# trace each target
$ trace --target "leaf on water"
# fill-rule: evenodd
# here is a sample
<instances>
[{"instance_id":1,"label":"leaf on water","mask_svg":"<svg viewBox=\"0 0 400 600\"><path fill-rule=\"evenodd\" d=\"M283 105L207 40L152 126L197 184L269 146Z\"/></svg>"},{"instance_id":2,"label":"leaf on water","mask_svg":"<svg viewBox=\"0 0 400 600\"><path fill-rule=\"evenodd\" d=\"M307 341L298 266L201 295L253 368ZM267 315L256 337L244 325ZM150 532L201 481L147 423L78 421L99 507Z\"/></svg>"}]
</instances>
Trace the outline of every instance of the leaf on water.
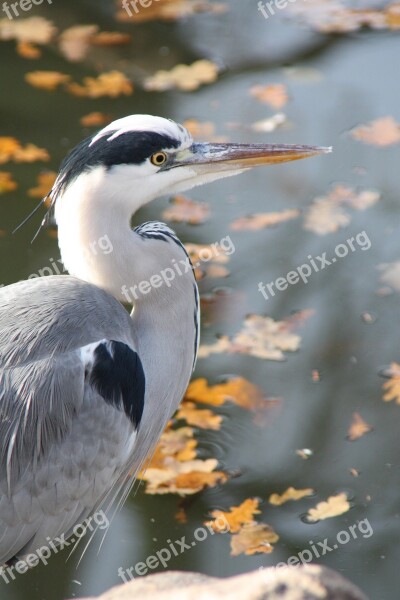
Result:
<instances>
[{"instance_id":1,"label":"leaf on water","mask_svg":"<svg viewBox=\"0 0 400 600\"><path fill-rule=\"evenodd\" d=\"M193 91L197 89L202 85L212 83L216 81L218 76L218 69L217 65L207 60L203 59L195 62L190 65L178 64L171 71L162 70L158 71L151 77L146 78L144 82L144 88L149 91L163 91L175 88L184 91Z\"/></svg>"},{"instance_id":2,"label":"leaf on water","mask_svg":"<svg viewBox=\"0 0 400 600\"><path fill-rule=\"evenodd\" d=\"M337 495L329 497L327 501L319 502L315 508L310 508L307 514L307 517L310 522L315 522L343 514L350 509L350 504L345 493L341 493Z\"/></svg>"},{"instance_id":3,"label":"leaf on water","mask_svg":"<svg viewBox=\"0 0 400 600\"><path fill-rule=\"evenodd\" d=\"M230 272L223 266L229 261L230 254L228 254L229 248L225 250L222 246L204 245L190 243L186 243L185 248L189 255L195 271L196 279L201 281L205 276L212 277L226 277Z\"/></svg>"},{"instance_id":4,"label":"leaf on water","mask_svg":"<svg viewBox=\"0 0 400 600\"><path fill-rule=\"evenodd\" d=\"M208 404L215 406L219 406L227 402L231 402L245 409L253 411L263 409L276 402L276 399L269 399L260 387L241 377L235 377L224 383L209 386L205 378L199 378L194 380L190 383L185 396L185 400Z\"/></svg>"},{"instance_id":5,"label":"leaf on water","mask_svg":"<svg viewBox=\"0 0 400 600\"><path fill-rule=\"evenodd\" d=\"M392 362L390 368L390 377L387 381L383 383L383 392L384 390L383 401L388 402L394 400L396 404L400 404L400 365L395 362Z\"/></svg>"},{"instance_id":6,"label":"leaf on water","mask_svg":"<svg viewBox=\"0 0 400 600\"><path fill-rule=\"evenodd\" d=\"M156 468L163 468L166 457L172 457L176 460L183 462L192 460L196 458L196 450L197 442L193 436L194 434L192 427L182 427L178 429L173 429L167 428L163 433L157 445L156 450L149 463L149 467Z\"/></svg>"},{"instance_id":7,"label":"leaf on water","mask_svg":"<svg viewBox=\"0 0 400 600\"><path fill-rule=\"evenodd\" d=\"M198 409L195 403L191 402L183 402L180 406L175 416L178 419L183 419L190 425L204 429L215 430L219 430L222 422L222 417L213 413L210 409Z\"/></svg>"},{"instance_id":8,"label":"leaf on water","mask_svg":"<svg viewBox=\"0 0 400 600\"><path fill-rule=\"evenodd\" d=\"M383 283L391 288L396 291L400 291L400 261L396 261L391 263L384 263L379 265L378 268L382 273L380 279Z\"/></svg>"},{"instance_id":9,"label":"leaf on water","mask_svg":"<svg viewBox=\"0 0 400 600\"><path fill-rule=\"evenodd\" d=\"M188 521L187 514L184 507L183 506L179 506L177 511L175 514L175 518L178 523L182 524L186 524Z\"/></svg>"},{"instance_id":10,"label":"leaf on water","mask_svg":"<svg viewBox=\"0 0 400 600\"><path fill-rule=\"evenodd\" d=\"M60 51L66 59L72 62L77 62L84 59L90 46L91 38L97 33L99 29L98 25L91 24L87 25L78 25L70 27L62 32L59 37L59 43Z\"/></svg>"},{"instance_id":11,"label":"leaf on water","mask_svg":"<svg viewBox=\"0 0 400 600\"><path fill-rule=\"evenodd\" d=\"M209 205L207 203L195 201L181 195L173 197L169 207L163 211L162 216L165 220L176 222L182 222L192 224L200 224L205 222L209 219L210 213Z\"/></svg>"},{"instance_id":12,"label":"leaf on water","mask_svg":"<svg viewBox=\"0 0 400 600\"><path fill-rule=\"evenodd\" d=\"M225 352L245 354L264 359L281 361L285 359L284 352L298 350L300 343L300 336L291 331L314 313L311 309L298 312L295 317L290 317L282 321L275 321L271 318L258 315L249 315L245 320L241 331L235 335L231 341L226 337L221 338L216 344L200 346L198 358L204 358L214 353Z\"/></svg>"},{"instance_id":13,"label":"leaf on water","mask_svg":"<svg viewBox=\"0 0 400 600\"><path fill-rule=\"evenodd\" d=\"M230 229L237 231L247 231L251 230L253 231L275 226L280 223L296 218L300 215L300 211L296 209L288 209L283 211L267 213L260 213L238 218L230 224Z\"/></svg>"},{"instance_id":14,"label":"leaf on water","mask_svg":"<svg viewBox=\"0 0 400 600\"><path fill-rule=\"evenodd\" d=\"M351 218L344 206L357 210L363 210L375 204L380 198L380 193L374 190L363 190L357 191L353 188L342 184L338 184L325 196L317 197L306 211L304 221L304 229L312 231L320 235L325 235L334 232L350 223Z\"/></svg>"},{"instance_id":15,"label":"leaf on water","mask_svg":"<svg viewBox=\"0 0 400 600\"><path fill-rule=\"evenodd\" d=\"M314 490L311 488L297 489L293 487L289 487L284 493L280 495L276 493L270 495L269 500L270 503L276 506L280 506L288 501L292 500L296 501L308 496L314 494Z\"/></svg>"},{"instance_id":16,"label":"leaf on water","mask_svg":"<svg viewBox=\"0 0 400 600\"><path fill-rule=\"evenodd\" d=\"M131 95L133 92L133 85L125 75L118 71L114 70L112 71L103 73L96 77L85 77L83 80L83 85L73 82L67 85L67 90L73 95L81 97L93 98L97 98L106 96L115 98L121 95Z\"/></svg>"},{"instance_id":17,"label":"leaf on water","mask_svg":"<svg viewBox=\"0 0 400 600\"><path fill-rule=\"evenodd\" d=\"M43 198L50 192L57 177L57 173L53 171L46 171L48 172L40 173L37 177L37 186L32 188L28 190L28 195L35 198Z\"/></svg>"},{"instance_id":18,"label":"leaf on water","mask_svg":"<svg viewBox=\"0 0 400 600\"><path fill-rule=\"evenodd\" d=\"M0 137L0 164L3 164L9 161L13 161L18 163L25 162L46 161L50 159L50 157L47 150L40 148L33 144L29 143L23 147L15 138L9 137Z\"/></svg>"},{"instance_id":19,"label":"leaf on water","mask_svg":"<svg viewBox=\"0 0 400 600\"><path fill-rule=\"evenodd\" d=\"M354 441L360 438L364 435L372 430L372 426L367 423L361 416L358 412L354 412L351 424L349 428L347 436L350 441Z\"/></svg>"},{"instance_id":20,"label":"leaf on water","mask_svg":"<svg viewBox=\"0 0 400 600\"><path fill-rule=\"evenodd\" d=\"M225 532L229 526L229 533L236 533L246 524L255 524L254 515L261 514L259 507L259 500L255 498L248 498L238 506L233 506L227 512L217 509L210 512L213 520L203 523L207 526L210 527L217 533Z\"/></svg>"},{"instance_id":21,"label":"leaf on water","mask_svg":"<svg viewBox=\"0 0 400 600\"><path fill-rule=\"evenodd\" d=\"M0 194L2 194L16 190L18 186L17 182L14 181L13 176L10 172L0 171Z\"/></svg>"},{"instance_id":22,"label":"leaf on water","mask_svg":"<svg viewBox=\"0 0 400 600\"><path fill-rule=\"evenodd\" d=\"M253 523L255 524L244 525L239 532L231 537L231 556L237 556L241 554L252 555L259 553L271 553L273 550L273 544L279 540L279 537L270 525L262 523Z\"/></svg>"},{"instance_id":23,"label":"leaf on water","mask_svg":"<svg viewBox=\"0 0 400 600\"><path fill-rule=\"evenodd\" d=\"M132 40L132 36L130 34L119 32L109 32L105 31L95 34L91 39L91 44L98 46L116 46L129 44Z\"/></svg>"},{"instance_id":24,"label":"leaf on water","mask_svg":"<svg viewBox=\"0 0 400 600\"><path fill-rule=\"evenodd\" d=\"M58 30L51 21L41 17L31 17L24 19L19 18L11 20L7 18L3 19L0 19L0 40L6 41L14 39L21 43L25 42L42 45L48 44L53 38Z\"/></svg>"},{"instance_id":25,"label":"leaf on water","mask_svg":"<svg viewBox=\"0 0 400 600\"><path fill-rule=\"evenodd\" d=\"M199 13L205 12L215 14L222 14L228 10L227 5L222 3L209 2L205 0L158 0L145 8L133 7L128 10L120 8L115 16L118 21L135 23L156 20L161 20L172 21Z\"/></svg>"},{"instance_id":26,"label":"leaf on water","mask_svg":"<svg viewBox=\"0 0 400 600\"><path fill-rule=\"evenodd\" d=\"M163 468L156 468L150 467L138 477L147 482L146 489L146 493L151 494L157 494L174 493L182 496L194 494L202 490L207 487L211 487L227 480L226 474L221 471L215 471L218 464L217 459L211 459L203 460L197 459L181 462L171 457L166 457Z\"/></svg>"},{"instance_id":27,"label":"leaf on water","mask_svg":"<svg viewBox=\"0 0 400 600\"><path fill-rule=\"evenodd\" d=\"M268 133L274 131L279 127L284 124L287 120L285 113L278 113L269 118L263 119L253 123L250 126L253 131L264 133Z\"/></svg>"},{"instance_id":28,"label":"leaf on water","mask_svg":"<svg viewBox=\"0 0 400 600\"><path fill-rule=\"evenodd\" d=\"M54 71L33 71L25 74L25 79L28 83L34 87L45 90L49 91L53 91L57 89L60 85L65 84L70 80L70 76L66 74L60 72Z\"/></svg>"},{"instance_id":29,"label":"leaf on water","mask_svg":"<svg viewBox=\"0 0 400 600\"><path fill-rule=\"evenodd\" d=\"M17 53L22 57L31 60L37 59L41 57L42 53L40 49L35 45L29 42L19 42L17 45Z\"/></svg>"},{"instance_id":30,"label":"leaf on water","mask_svg":"<svg viewBox=\"0 0 400 600\"><path fill-rule=\"evenodd\" d=\"M400 123L399 125L391 115L386 117L380 118L365 125L361 125L351 130L351 134L354 139L370 144L382 147L398 144L400 141Z\"/></svg>"},{"instance_id":31,"label":"leaf on water","mask_svg":"<svg viewBox=\"0 0 400 600\"><path fill-rule=\"evenodd\" d=\"M199 139L203 139L210 140L215 134L215 127L213 123L209 121L205 122L201 122L196 119L188 119L183 122L183 124L185 127L191 134L194 138Z\"/></svg>"},{"instance_id":32,"label":"leaf on water","mask_svg":"<svg viewBox=\"0 0 400 600\"><path fill-rule=\"evenodd\" d=\"M80 124L84 127L100 127L110 123L113 119L112 115L108 115L98 111L95 111L81 117L80 120Z\"/></svg>"},{"instance_id":33,"label":"leaf on water","mask_svg":"<svg viewBox=\"0 0 400 600\"><path fill-rule=\"evenodd\" d=\"M250 94L254 97L261 102L265 103L277 110L281 109L288 101L288 95L286 86L283 84L272 84L264 86L258 85L253 86L250 90Z\"/></svg>"}]
</instances>

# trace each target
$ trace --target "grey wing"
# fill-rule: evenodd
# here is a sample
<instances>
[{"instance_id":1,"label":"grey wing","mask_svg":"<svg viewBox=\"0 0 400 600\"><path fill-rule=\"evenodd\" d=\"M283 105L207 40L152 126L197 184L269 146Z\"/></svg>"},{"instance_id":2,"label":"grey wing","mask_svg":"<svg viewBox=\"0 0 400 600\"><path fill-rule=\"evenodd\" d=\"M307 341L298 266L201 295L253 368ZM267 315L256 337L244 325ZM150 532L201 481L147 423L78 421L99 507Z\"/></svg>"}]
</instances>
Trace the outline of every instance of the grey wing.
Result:
<instances>
[{"instance_id":1,"label":"grey wing","mask_svg":"<svg viewBox=\"0 0 400 600\"><path fill-rule=\"evenodd\" d=\"M94 507L118 478L132 451L144 399L144 377L139 360L133 348L129 316L120 304L105 292L70 277L59 277L13 285L0 292L0 564L17 555L33 552L47 541L66 532Z\"/></svg>"}]
</instances>

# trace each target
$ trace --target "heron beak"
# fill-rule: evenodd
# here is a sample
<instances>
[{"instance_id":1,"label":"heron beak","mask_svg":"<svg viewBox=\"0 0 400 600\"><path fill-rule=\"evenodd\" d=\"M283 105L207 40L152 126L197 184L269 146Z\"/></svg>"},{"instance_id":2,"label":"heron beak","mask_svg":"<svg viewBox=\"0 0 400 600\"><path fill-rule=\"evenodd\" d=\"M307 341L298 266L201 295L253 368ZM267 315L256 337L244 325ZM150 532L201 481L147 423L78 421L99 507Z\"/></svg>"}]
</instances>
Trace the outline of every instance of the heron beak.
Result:
<instances>
[{"instance_id":1,"label":"heron beak","mask_svg":"<svg viewBox=\"0 0 400 600\"><path fill-rule=\"evenodd\" d=\"M178 153L169 168L181 166L190 166L198 172L212 172L238 170L246 169L267 164L274 164L297 160L331 152L331 147L299 145L255 144L227 143L194 143L191 147Z\"/></svg>"}]
</instances>

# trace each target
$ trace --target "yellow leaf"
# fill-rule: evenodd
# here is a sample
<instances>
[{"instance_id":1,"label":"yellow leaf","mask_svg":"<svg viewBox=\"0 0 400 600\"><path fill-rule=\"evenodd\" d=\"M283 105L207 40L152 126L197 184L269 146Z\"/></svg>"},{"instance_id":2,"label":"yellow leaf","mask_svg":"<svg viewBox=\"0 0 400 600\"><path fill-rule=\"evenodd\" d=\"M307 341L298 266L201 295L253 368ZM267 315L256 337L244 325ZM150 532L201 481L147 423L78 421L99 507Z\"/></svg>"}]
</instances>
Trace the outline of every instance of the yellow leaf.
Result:
<instances>
[{"instance_id":1,"label":"yellow leaf","mask_svg":"<svg viewBox=\"0 0 400 600\"><path fill-rule=\"evenodd\" d=\"M0 194L1 194L13 191L17 189L18 188L18 184L14 181L11 173L9 172L0 171Z\"/></svg>"},{"instance_id":2,"label":"yellow leaf","mask_svg":"<svg viewBox=\"0 0 400 600\"><path fill-rule=\"evenodd\" d=\"M176 65L171 71L161 70L157 72L151 77L147 78L144 82L145 89L149 91L163 91L174 88L184 91L193 91L199 88L203 84L209 84L217 80L218 72L218 66L207 60L199 60L190 65Z\"/></svg>"},{"instance_id":3,"label":"yellow leaf","mask_svg":"<svg viewBox=\"0 0 400 600\"><path fill-rule=\"evenodd\" d=\"M52 39L57 31L57 30L53 23L41 17L31 17L24 19L19 18L17 19L11 20L7 18L3 19L0 19L0 40L9 40L14 39L20 42L26 42L36 44L48 44Z\"/></svg>"},{"instance_id":4,"label":"yellow leaf","mask_svg":"<svg viewBox=\"0 0 400 600\"><path fill-rule=\"evenodd\" d=\"M239 231L252 230L252 231L274 226L278 224L298 217L300 213L300 211L296 209L289 209L280 212L264 213L253 214L245 217L241 217L232 222L230 226L231 230Z\"/></svg>"},{"instance_id":5,"label":"yellow leaf","mask_svg":"<svg viewBox=\"0 0 400 600\"><path fill-rule=\"evenodd\" d=\"M32 60L33 59L37 59L41 57L42 53L40 49L36 46L29 42L24 41L17 44L17 52L21 57Z\"/></svg>"},{"instance_id":6,"label":"yellow leaf","mask_svg":"<svg viewBox=\"0 0 400 600\"><path fill-rule=\"evenodd\" d=\"M355 412L353 415L353 419L348 431L348 438L350 441L354 441L358 439L364 435L372 430L372 428L369 424L365 422L359 413Z\"/></svg>"},{"instance_id":7,"label":"yellow leaf","mask_svg":"<svg viewBox=\"0 0 400 600\"><path fill-rule=\"evenodd\" d=\"M228 401L230 401L246 409L255 410L263 408L271 402L266 396L261 388L241 377L236 377L229 380L225 383L209 386L206 379L202 378L197 379L191 382L186 392L185 399L192 401L209 404L215 406L219 406Z\"/></svg>"},{"instance_id":8,"label":"yellow leaf","mask_svg":"<svg viewBox=\"0 0 400 600\"><path fill-rule=\"evenodd\" d=\"M309 509L307 515L309 522L315 522L340 515L346 512L350 509L350 504L345 493L341 493L337 495L329 497L326 501L321 502L317 504L315 508Z\"/></svg>"},{"instance_id":9,"label":"yellow leaf","mask_svg":"<svg viewBox=\"0 0 400 600\"><path fill-rule=\"evenodd\" d=\"M97 77L85 77L83 81L83 86L74 82L67 85L67 90L72 94L80 97L97 98L105 96L116 98L121 95L131 95L133 92L133 85L125 75L118 71L114 70L109 72L103 73Z\"/></svg>"},{"instance_id":10,"label":"yellow leaf","mask_svg":"<svg viewBox=\"0 0 400 600\"><path fill-rule=\"evenodd\" d=\"M23 147L15 138L9 137L0 137L0 164L3 164L11 160L18 163L23 162L46 161L50 158L47 150L38 147L30 143Z\"/></svg>"},{"instance_id":11,"label":"yellow leaf","mask_svg":"<svg viewBox=\"0 0 400 600\"><path fill-rule=\"evenodd\" d=\"M210 212L208 204L201 202L197 202L181 195L174 197L169 208L163 211L162 216L165 220L177 222L184 222L192 224L198 224L203 223L208 220Z\"/></svg>"},{"instance_id":12,"label":"yellow leaf","mask_svg":"<svg viewBox=\"0 0 400 600\"><path fill-rule=\"evenodd\" d=\"M207 409L199 410L193 402L183 402L180 406L176 415L176 418L185 420L190 425L204 429L219 430L221 426L222 417L214 414L211 410Z\"/></svg>"},{"instance_id":13,"label":"yellow leaf","mask_svg":"<svg viewBox=\"0 0 400 600\"><path fill-rule=\"evenodd\" d=\"M250 94L256 98L261 102L269 104L272 108L276 109L280 109L287 103L288 99L287 89L285 85L281 84L272 84L264 86L259 85L253 86L250 90Z\"/></svg>"},{"instance_id":14,"label":"yellow leaf","mask_svg":"<svg viewBox=\"0 0 400 600\"><path fill-rule=\"evenodd\" d=\"M225 532L228 525L230 533L236 533L246 524L254 524L254 515L262 513L258 508L259 504L259 500L255 498L248 498L238 506L231 507L229 511L225 512L218 509L213 510L211 513L213 520L205 522L205 525L209 526L216 532Z\"/></svg>"},{"instance_id":15,"label":"yellow leaf","mask_svg":"<svg viewBox=\"0 0 400 600\"><path fill-rule=\"evenodd\" d=\"M237 556L241 554L252 555L259 553L271 553L273 549L272 544L278 541L279 537L273 529L269 525L262 523L245 524L239 532L231 537L231 556Z\"/></svg>"},{"instance_id":16,"label":"yellow leaf","mask_svg":"<svg viewBox=\"0 0 400 600\"><path fill-rule=\"evenodd\" d=\"M83 116L80 120L80 124L84 127L99 127L109 123L112 121L112 116L96 111Z\"/></svg>"},{"instance_id":17,"label":"yellow leaf","mask_svg":"<svg viewBox=\"0 0 400 600\"><path fill-rule=\"evenodd\" d=\"M31 86L35 87L49 91L53 91L57 89L61 84L65 84L70 80L70 76L56 71L33 71L25 74L25 79Z\"/></svg>"},{"instance_id":18,"label":"yellow leaf","mask_svg":"<svg viewBox=\"0 0 400 600\"><path fill-rule=\"evenodd\" d=\"M37 178L37 186L28 190L28 195L32 197L39 198L43 198L48 195L52 188L57 176L57 172L49 171L44 173L39 174Z\"/></svg>"},{"instance_id":19,"label":"yellow leaf","mask_svg":"<svg viewBox=\"0 0 400 600\"><path fill-rule=\"evenodd\" d=\"M227 478L226 474L220 471L215 471L218 464L217 459L212 459L202 460L198 459L182 462L171 457L167 457L164 462L164 468L156 468L150 467L138 477L146 482L146 493L151 494L157 494L174 493L182 496L189 495L196 493L207 487L215 486L219 482L225 482Z\"/></svg>"},{"instance_id":20,"label":"yellow leaf","mask_svg":"<svg viewBox=\"0 0 400 600\"><path fill-rule=\"evenodd\" d=\"M396 404L400 404L400 365L394 362L391 365L391 370L393 374L391 376L383 385L384 394L382 399L386 402L390 401L395 400Z\"/></svg>"},{"instance_id":21,"label":"yellow leaf","mask_svg":"<svg viewBox=\"0 0 400 600\"><path fill-rule=\"evenodd\" d=\"M284 493L280 495L276 493L270 495L269 500L270 503L276 506L280 506L290 500L299 500L314 493L314 490L311 488L300 489L296 489L293 487L289 487Z\"/></svg>"}]
</instances>

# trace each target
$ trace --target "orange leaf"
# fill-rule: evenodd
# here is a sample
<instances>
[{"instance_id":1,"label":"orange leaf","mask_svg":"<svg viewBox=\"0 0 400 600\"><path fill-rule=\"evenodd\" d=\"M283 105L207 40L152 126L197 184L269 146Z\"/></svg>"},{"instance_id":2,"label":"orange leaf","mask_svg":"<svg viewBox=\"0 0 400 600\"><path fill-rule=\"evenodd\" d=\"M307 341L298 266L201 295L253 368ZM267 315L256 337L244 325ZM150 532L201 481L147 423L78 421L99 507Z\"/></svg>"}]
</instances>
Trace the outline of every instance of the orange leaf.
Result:
<instances>
[{"instance_id":1,"label":"orange leaf","mask_svg":"<svg viewBox=\"0 0 400 600\"><path fill-rule=\"evenodd\" d=\"M396 144L400 142L400 124L396 122L394 118L390 116L380 118L365 125L361 125L353 129L351 132L353 138L368 144L371 144L382 147Z\"/></svg>"},{"instance_id":2,"label":"orange leaf","mask_svg":"<svg viewBox=\"0 0 400 600\"><path fill-rule=\"evenodd\" d=\"M56 71L33 71L25 74L25 79L31 86L35 87L49 91L53 91L57 89L61 84L64 84L70 80L70 76Z\"/></svg>"},{"instance_id":3,"label":"orange leaf","mask_svg":"<svg viewBox=\"0 0 400 600\"><path fill-rule=\"evenodd\" d=\"M209 205L205 203L195 201L181 195L179 196L175 196L172 201L170 207L163 211L162 216L164 219L176 222L184 222L192 224L198 224L203 223L208 220L210 211L209 210Z\"/></svg>"},{"instance_id":4,"label":"orange leaf","mask_svg":"<svg viewBox=\"0 0 400 600\"><path fill-rule=\"evenodd\" d=\"M296 209L289 209L280 212L264 213L260 213L238 218L230 224L230 229L237 231L253 230L252 231L274 226L282 222L299 217L300 211Z\"/></svg>"},{"instance_id":5,"label":"orange leaf","mask_svg":"<svg viewBox=\"0 0 400 600\"><path fill-rule=\"evenodd\" d=\"M80 118L80 124L85 127L99 127L109 123L112 121L112 117L97 111L88 114Z\"/></svg>"},{"instance_id":6,"label":"orange leaf","mask_svg":"<svg viewBox=\"0 0 400 600\"><path fill-rule=\"evenodd\" d=\"M97 77L85 77L83 81L83 86L74 82L67 85L67 90L72 94L80 97L97 98L105 96L116 98L121 95L131 95L133 92L133 85L125 75L118 71L114 70L109 72L103 73Z\"/></svg>"},{"instance_id":7,"label":"orange leaf","mask_svg":"<svg viewBox=\"0 0 400 600\"><path fill-rule=\"evenodd\" d=\"M193 402L183 402L180 406L176 415L176 418L185 420L188 424L194 426L204 429L219 430L221 426L222 417L214 414L211 410L207 409L199 410Z\"/></svg>"},{"instance_id":8,"label":"orange leaf","mask_svg":"<svg viewBox=\"0 0 400 600\"><path fill-rule=\"evenodd\" d=\"M18 188L18 184L13 180L12 176L13 175L9 172L0 171L0 194L13 191L17 189Z\"/></svg>"},{"instance_id":9,"label":"orange leaf","mask_svg":"<svg viewBox=\"0 0 400 600\"><path fill-rule=\"evenodd\" d=\"M148 77L144 82L145 89L149 91L163 91L174 88L184 91L193 91L199 88L203 84L209 84L217 80L218 72L218 66L207 60L199 60L190 65L178 64L171 71L161 70L155 73L152 77Z\"/></svg>"},{"instance_id":10,"label":"orange leaf","mask_svg":"<svg viewBox=\"0 0 400 600\"><path fill-rule=\"evenodd\" d=\"M231 507L229 511L225 512L218 509L212 510L211 515L214 519L205 523L205 525L209 526L216 532L226 531L228 524L230 533L236 533L246 524L254 524L254 515L262 513L258 508L259 504L259 500L255 498L248 498L238 506ZM221 517L224 524L221 526Z\"/></svg>"},{"instance_id":11,"label":"orange leaf","mask_svg":"<svg viewBox=\"0 0 400 600\"><path fill-rule=\"evenodd\" d=\"M289 487L284 493L280 495L276 493L270 495L269 500L270 503L276 506L280 506L290 500L299 500L305 497L312 495L315 491L311 488L300 489L296 489L293 487Z\"/></svg>"},{"instance_id":12,"label":"orange leaf","mask_svg":"<svg viewBox=\"0 0 400 600\"><path fill-rule=\"evenodd\" d=\"M42 53L40 49L36 46L29 42L23 41L25 42L19 42L17 46L17 53L22 57L28 59L37 59L41 57Z\"/></svg>"},{"instance_id":13,"label":"orange leaf","mask_svg":"<svg viewBox=\"0 0 400 600\"><path fill-rule=\"evenodd\" d=\"M272 402L266 396L261 388L241 377L236 377L229 380L225 383L209 386L206 379L202 378L196 379L191 382L186 392L185 399L192 401L209 404L215 406L219 406L228 401L230 401L246 409L255 410L262 408Z\"/></svg>"},{"instance_id":14,"label":"orange leaf","mask_svg":"<svg viewBox=\"0 0 400 600\"><path fill-rule=\"evenodd\" d=\"M372 428L369 424L365 422L359 413L355 412L353 415L353 419L348 431L348 438L350 441L354 441L358 439L364 435L372 430Z\"/></svg>"},{"instance_id":15,"label":"orange leaf","mask_svg":"<svg viewBox=\"0 0 400 600\"><path fill-rule=\"evenodd\" d=\"M383 399L386 402L390 401L395 400L396 404L400 404L400 365L394 362L391 365L392 374L388 380L383 385L383 389L385 392Z\"/></svg>"},{"instance_id":16,"label":"orange leaf","mask_svg":"<svg viewBox=\"0 0 400 600\"><path fill-rule=\"evenodd\" d=\"M250 94L256 98L261 102L269 104L272 108L276 109L280 109L287 103L288 99L287 89L285 85L281 84L272 84L264 86L259 85L253 86L250 90Z\"/></svg>"},{"instance_id":17,"label":"orange leaf","mask_svg":"<svg viewBox=\"0 0 400 600\"><path fill-rule=\"evenodd\" d=\"M43 198L48 195L52 188L57 176L57 172L49 171L44 173L39 174L37 178L37 186L28 190L28 195L32 197L39 198Z\"/></svg>"},{"instance_id":18,"label":"orange leaf","mask_svg":"<svg viewBox=\"0 0 400 600\"><path fill-rule=\"evenodd\" d=\"M262 523L245 524L239 532L231 537L231 556L237 556L241 554L252 555L259 553L271 553L273 549L272 544L278 541L279 537L273 529L269 525Z\"/></svg>"}]
</instances>

